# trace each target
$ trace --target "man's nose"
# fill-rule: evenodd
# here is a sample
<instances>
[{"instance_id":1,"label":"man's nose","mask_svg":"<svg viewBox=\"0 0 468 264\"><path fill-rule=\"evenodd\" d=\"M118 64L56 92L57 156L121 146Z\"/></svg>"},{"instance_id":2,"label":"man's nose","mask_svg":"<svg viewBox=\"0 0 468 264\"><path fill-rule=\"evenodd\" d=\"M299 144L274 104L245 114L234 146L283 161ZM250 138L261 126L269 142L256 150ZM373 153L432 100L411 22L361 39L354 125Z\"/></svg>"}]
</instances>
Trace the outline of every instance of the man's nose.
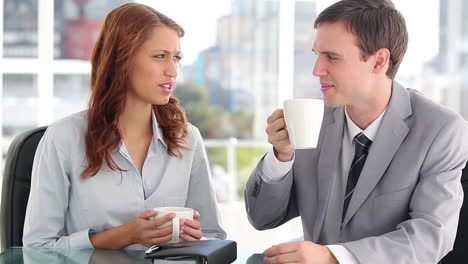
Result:
<instances>
[{"instance_id":1,"label":"man's nose","mask_svg":"<svg viewBox=\"0 0 468 264\"><path fill-rule=\"evenodd\" d=\"M312 72L314 76L318 77L326 75L327 73L326 69L323 64L319 58L317 58L317 60L315 62L314 69L313 67L313 72Z\"/></svg>"}]
</instances>

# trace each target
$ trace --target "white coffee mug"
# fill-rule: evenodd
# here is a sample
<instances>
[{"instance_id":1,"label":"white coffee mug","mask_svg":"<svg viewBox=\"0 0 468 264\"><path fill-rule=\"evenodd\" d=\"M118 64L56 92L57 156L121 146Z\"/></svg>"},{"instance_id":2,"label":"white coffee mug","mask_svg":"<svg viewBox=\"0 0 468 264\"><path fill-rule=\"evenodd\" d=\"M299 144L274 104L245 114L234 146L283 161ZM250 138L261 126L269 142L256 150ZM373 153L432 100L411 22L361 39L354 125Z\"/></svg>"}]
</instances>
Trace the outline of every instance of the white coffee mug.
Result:
<instances>
[{"instance_id":1,"label":"white coffee mug","mask_svg":"<svg viewBox=\"0 0 468 264\"><path fill-rule=\"evenodd\" d=\"M158 208L157 208L152 209L158 212L158 213L155 218L159 218L171 213L173 213L176 215L172 220L167 222L157 228L163 228L171 224L173 225L172 228L172 238L170 242L167 243L177 243L182 241L179 236L180 234L180 227L179 223L182 218L193 220L194 210L195 209L184 207L160 207Z\"/></svg>"},{"instance_id":2,"label":"white coffee mug","mask_svg":"<svg viewBox=\"0 0 468 264\"><path fill-rule=\"evenodd\" d=\"M323 99L290 99L284 101L284 115L286 123L286 126L291 144L294 149L305 149L316 148L323 119L324 103Z\"/></svg>"}]
</instances>

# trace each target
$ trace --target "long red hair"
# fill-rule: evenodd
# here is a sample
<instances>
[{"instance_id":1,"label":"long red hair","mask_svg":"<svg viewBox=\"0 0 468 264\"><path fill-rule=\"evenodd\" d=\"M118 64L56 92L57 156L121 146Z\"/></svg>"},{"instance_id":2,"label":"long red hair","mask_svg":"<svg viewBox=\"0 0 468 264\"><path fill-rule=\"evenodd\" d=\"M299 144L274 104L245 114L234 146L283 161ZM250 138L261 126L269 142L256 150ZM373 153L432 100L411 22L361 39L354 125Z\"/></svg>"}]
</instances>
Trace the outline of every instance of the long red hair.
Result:
<instances>
[{"instance_id":1,"label":"long red hair","mask_svg":"<svg viewBox=\"0 0 468 264\"><path fill-rule=\"evenodd\" d=\"M104 161L111 170L123 171L111 157L111 152L119 146L121 136L118 126L119 117L124 110L129 81L129 74L133 57L136 51L147 39L153 28L157 26L166 26L175 30L181 38L184 34L184 30L175 22L163 14L146 5L134 3L128 3L114 9L106 16L91 57L92 68L91 77L91 93L88 114L88 126L85 138L86 144L86 150L87 166L81 174L82 178L93 177L101 168ZM189 150L185 145L188 133L186 116L177 99L172 96L166 105L154 105L153 108L167 146L169 155L182 157L182 150Z\"/></svg>"}]
</instances>

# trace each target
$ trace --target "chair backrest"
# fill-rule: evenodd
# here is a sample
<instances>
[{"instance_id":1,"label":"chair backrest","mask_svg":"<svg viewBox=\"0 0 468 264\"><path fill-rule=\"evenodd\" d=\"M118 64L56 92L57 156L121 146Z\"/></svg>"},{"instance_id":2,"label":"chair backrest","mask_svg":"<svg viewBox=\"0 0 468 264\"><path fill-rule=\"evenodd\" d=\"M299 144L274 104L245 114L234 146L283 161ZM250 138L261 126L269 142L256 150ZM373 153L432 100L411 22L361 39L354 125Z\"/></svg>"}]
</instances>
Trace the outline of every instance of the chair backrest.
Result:
<instances>
[{"instance_id":1,"label":"chair backrest","mask_svg":"<svg viewBox=\"0 0 468 264\"><path fill-rule=\"evenodd\" d=\"M1 228L2 252L7 248L14 246L22 246L23 227L24 223L26 208L30 191L30 187L32 167L35 154L38 144L44 133L47 127L41 127L29 130L17 136L10 145L6 158L3 179L1 207Z\"/></svg>"},{"instance_id":2,"label":"chair backrest","mask_svg":"<svg viewBox=\"0 0 468 264\"><path fill-rule=\"evenodd\" d=\"M457 234L453 250L446 256L442 259L441 264L447 264L466 263L468 259L468 162L462 173L462 179L461 181L464 193L464 199L462 207L460 212L460 216L458 226Z\"/></svg>"}]
</instances>

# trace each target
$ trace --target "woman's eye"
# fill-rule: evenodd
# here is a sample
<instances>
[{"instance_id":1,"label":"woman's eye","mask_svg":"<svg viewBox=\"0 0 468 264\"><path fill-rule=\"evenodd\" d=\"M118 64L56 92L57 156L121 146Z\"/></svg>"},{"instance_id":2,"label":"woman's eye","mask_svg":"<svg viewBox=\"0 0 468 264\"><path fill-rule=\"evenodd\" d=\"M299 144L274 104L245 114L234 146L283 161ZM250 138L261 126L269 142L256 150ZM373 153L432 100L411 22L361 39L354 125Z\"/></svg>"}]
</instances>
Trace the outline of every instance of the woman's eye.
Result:
<instances>
[{"instance_id":1,"label":"woman's eye","mask_svg":"<svg viewBox=\"0 0 468 264\"><path fill-rule=\"evenodd\" d=\"M158 58L162 58L161 59L165 58L165 55L163 54L159 54L152 57Z\"/></svg>"},{"instance_id":2,"label":"woman's eye","mask_svg":"<svg viewBox=\"0 0 468 264\"><path fill-rule=\"evenodd\" d=\"M174 56L174 60L175 62L179 62L182 58L182 56Z\"/></svg>"}]
</instances>

